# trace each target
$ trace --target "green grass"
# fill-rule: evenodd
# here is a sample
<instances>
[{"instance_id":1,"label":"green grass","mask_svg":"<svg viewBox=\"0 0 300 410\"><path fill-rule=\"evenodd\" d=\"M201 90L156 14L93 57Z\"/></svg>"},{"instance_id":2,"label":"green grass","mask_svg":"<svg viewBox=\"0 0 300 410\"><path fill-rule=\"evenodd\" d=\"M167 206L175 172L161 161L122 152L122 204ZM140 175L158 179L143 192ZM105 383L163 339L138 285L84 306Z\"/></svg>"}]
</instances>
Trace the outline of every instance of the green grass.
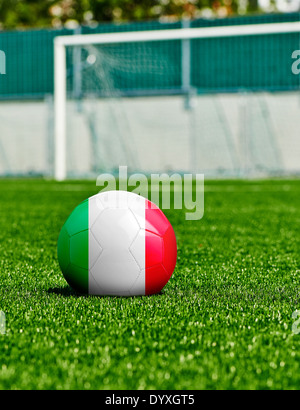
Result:
<instances>
[{"instance_id":1,"label":"green grass","mask_svg":"<svg viewBox=\"0 0 300 410\"><path fill-rule=\"evenodd\" d=\"M70 212L80 201L97 192L95 183L87 182L58 183L41 181L3 180L0 184L0 308L6 315L6 334L0 334L0 389L298 389L300 384L300 336L292 333L292 313L300 307L300 235L300 181L260 181L246 182L232 181L206 182L205 213L203 220L197 222L185 221L184 212L171 210L166 213L176 232L178 243L178 262L174 275L161 294L149 297L124 298L112 297L87 297L75 294L68 286L59 270L56 254L56 244L60 229Z\"/></svg>"}]
</instances>

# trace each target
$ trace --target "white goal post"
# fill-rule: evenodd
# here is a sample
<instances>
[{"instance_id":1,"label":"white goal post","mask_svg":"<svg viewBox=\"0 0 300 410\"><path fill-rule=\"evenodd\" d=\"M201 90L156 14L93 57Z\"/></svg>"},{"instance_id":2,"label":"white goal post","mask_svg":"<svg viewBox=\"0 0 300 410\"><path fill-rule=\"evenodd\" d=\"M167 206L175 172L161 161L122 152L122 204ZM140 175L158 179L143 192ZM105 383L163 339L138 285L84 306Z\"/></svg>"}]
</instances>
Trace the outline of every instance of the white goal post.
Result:
<instances>
[{"instance_id":1,"label":"white goal post","mask_svg":"<svg viewBox=\"0 0 300 410\"><path fill-rule=\"evenodd\" d=\"M54 130L55 157L54 166L54 176L57 181L64 181L67 177L67 141L66 116L67 86L66 47L71 46L79 46L109 44L115 44L159 41L170 40L184 40L201 39L219 37L250 36L271 34L292 33L300 33L300 22L286 23L256 24L244 25L202 28L185 28L179 29L116 33L104 34L89 34L66 36L59 36L54 39L54 119L55 123Z\"/></svg>"}]
</instances>

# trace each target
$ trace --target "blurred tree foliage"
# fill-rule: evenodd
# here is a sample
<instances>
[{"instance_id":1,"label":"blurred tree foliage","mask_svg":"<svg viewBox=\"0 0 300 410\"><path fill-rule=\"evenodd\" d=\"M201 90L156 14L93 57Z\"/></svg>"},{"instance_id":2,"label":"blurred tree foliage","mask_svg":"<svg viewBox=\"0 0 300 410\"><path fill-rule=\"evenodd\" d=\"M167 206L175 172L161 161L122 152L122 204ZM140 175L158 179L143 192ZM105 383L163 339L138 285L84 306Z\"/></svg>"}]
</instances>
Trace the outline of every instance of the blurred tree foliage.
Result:
<instances>
[{"instance_id":1,"label":"blurred tree foliage","mask_svg":"<svg viewBox=\"0 0 300 410\"><path fill-rule=\"evenodd\" d=\"M258 10L258 0L0 0L0 28L8 29L19 27L59 27L64 25L75 26L78 24L92 24L99 21L114 22L145 20L162 18L171 20L184 17L195 18L204 16L209 17L218 16L223 17L236 14L244 14Z\"/></svg>"}]
</instances>

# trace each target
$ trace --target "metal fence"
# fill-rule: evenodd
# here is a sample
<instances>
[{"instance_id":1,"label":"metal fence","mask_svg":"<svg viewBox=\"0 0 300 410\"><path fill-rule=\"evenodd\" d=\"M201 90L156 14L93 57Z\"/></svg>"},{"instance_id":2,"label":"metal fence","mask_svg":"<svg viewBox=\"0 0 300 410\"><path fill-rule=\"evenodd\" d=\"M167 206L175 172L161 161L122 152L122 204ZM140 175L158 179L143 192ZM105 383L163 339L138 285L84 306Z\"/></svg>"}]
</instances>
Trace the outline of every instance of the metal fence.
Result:
<instances>
[{"instance_id":1,"label":"metal fence","mask_svg":"<svg viewBox=\"0 0 300 410\"><path fill-rule=\"evenodd\" d=\"M104 47L91 46L67 49L67 71L68 99L67 111L68 153L67 164L69 177L93 176L100 171L112 171L120 164L129 165L132 169L148 172L195 171L214 176L300 175L300 141L298 137L300 116L300 76L292 73L292 53L300 48L300 35L293 33L266 36L196 39L184 44L182 40L152 43L115 44ZM184 27L205 27L269 23L299 22L300 13L211 20L180 21L171 23L152 22L115 25L102 23L95 27L80 27L75 30L40 30L0 32L0 49L5 54L5 64L0 69L6 75L0 75L0 175L54 176L54 113L53 109L54 67L53 39L57 36L66 35L132 31L174 29Z\"/></svg>"},{"instance_id":2,"label":"metal fence","mask_svg":"<svg viewBox=\"0 0 300 410\"><path fill-rule=\"evenodd\" d=\"M293 90L299 88L299 77L292 74L290 61L292 53L295 49L299 49L300 43L299 34L288 34L284 36L273 35L267 40L260 36L249 38L249 45L240 50L238 39L226 39L218 38L201 41L201 46L195 41L191 46L192 59L191 76L192 84L199 93L236 91L242 89L254 91L259 90ZM201 27L299 21L300 17L299 13L281 14L206 20L202 19L192 21L187 23L179 21L172 23L151 22L124 24L100 24L95 27L81 27L75 30L62 29L58 30L45 29L41 30L0 32L0 50L4 51L6 56L6 76L0 79L0 99L43 99L48 94L53 94L53 39L59 35L87 34L96 33L167 29L174 28L179 28L188 24L192 27ZM133 90L159 89L161 85L159 80L155 83L151 77L146 77L142 74L134 73L134 75L127 76L119 88L128 91ZM165 70L161 83L166 83L166 78L171 79L170 88L175 88L180 85L181 73L171 73ZM164 52L164 46L157 44L151 46L153 51L151 56L152 62L158 64ZM173 58L181 65L181 47L180 42L173 42ZM129 48L125 51L130 54L137 51ZM224 54L223 50L228 50L229 43L231 52ZM223 68L221 75L219 68L221 63ZM243 60L247 63L240 69Z\"/></svg>"}]
</instances>

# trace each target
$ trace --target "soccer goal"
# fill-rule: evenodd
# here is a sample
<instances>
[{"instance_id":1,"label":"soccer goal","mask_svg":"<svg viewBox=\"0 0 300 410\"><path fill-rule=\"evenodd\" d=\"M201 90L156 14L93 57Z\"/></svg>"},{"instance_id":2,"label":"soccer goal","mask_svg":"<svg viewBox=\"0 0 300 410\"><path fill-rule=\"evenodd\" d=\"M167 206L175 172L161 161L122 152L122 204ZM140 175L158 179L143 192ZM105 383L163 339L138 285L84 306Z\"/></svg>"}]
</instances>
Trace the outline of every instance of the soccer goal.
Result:
<instances>
[{"instance_id":1,"label":"soccer goal","mask_svg":"<svg viewBox=\"0 0 300 410\"><path fill-rule=\"evenodd\" d=\"M60 181L70 177L89 177L104 171L114 172L121 165L127 165L131 171L156 172L199 172L211 175L246 175L258 173L266 174L287 173L297 167L300 150L297 134L299 127L299 78L293 74L291 68L293 51L299 48L300 22L290 23L255 24L217 27L170 29L149 31L61 36L55 38L55 93L54 97L55 137L55 178Z\"/></svg>"}]
</instances>

